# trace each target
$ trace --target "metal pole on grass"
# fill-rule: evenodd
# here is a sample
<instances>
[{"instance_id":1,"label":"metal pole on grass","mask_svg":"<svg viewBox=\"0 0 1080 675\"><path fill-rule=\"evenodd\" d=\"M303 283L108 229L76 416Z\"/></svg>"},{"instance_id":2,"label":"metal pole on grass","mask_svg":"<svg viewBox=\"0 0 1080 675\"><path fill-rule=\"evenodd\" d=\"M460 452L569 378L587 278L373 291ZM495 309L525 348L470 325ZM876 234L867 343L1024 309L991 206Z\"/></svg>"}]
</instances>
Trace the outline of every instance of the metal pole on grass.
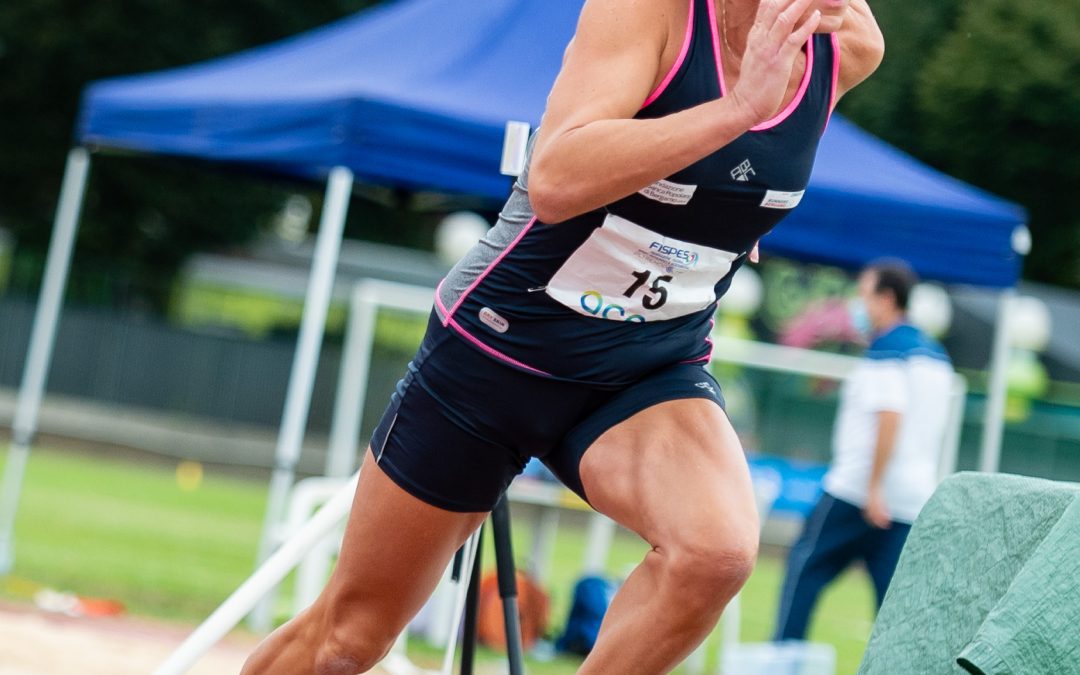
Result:
<instances>
[{"instance_id":1,"label":"metal pole on grass","mask_svg":"<svg viewBox=\"0 0 1080 675\"><path fill-rule=\"evenodd\" d=\"M347 476L355 468L357 444L365 401L377 310L377 299L370 297L375 294L361 282L354 287L351 295L349 315L339 372L338 385L331 424L325 471L327 477Z\"/></svg>"},{"instance_id":2,"label":"metal pole on grass","mask_svg":"<svg viewBox=\"0 0 1080 675\"><path fill-rule=\"evenodd\" d=\"M0 492L0 575L10 572L14 564L14 527L17 508L30 447L36 433L38 416L50 367L57 326L89 174L90 158L87 148L75 147L69 151L40 293L15 413L12 437Z\"/></svg>"},{"instance_id":3,"label":"metal pole on grass","mask_svg":"<svg viewBox=\"0 0 1080 675\"><path fill-rule=\"evenodd\" d=\"M943 441L938 470L938 481L943 480L950 475L956 472L960 441L963 428L963 420L967 396L967 383L963 376L955 373L951 390L948 420Z\"/></svg>"},{"instance_id":4,"label":"metal pole on grass","mask_svg":"<svg viewBox=\"0 0 1080 675\"><path fill-rule=\"evenodd\" d=\"M497 571L497 580L503 611L508 663L510 675L523 675L523 644L521 631L516 572L513 558L509 506L504 492L491 512L492 527Z\"/></svg>"},{"instance_id":5,"label":"metal pole on grass","mask_svg":"<svg viewBox=\"0 0 1080 675\"><path fill-rule=\"evenodd\" d=\"M284 516L288 494L293 484L308 416L317 363L325 330L325 325L353 181L353 173L347 167L335 167L330 173L327 183L326 196L321 218L297 344L275 454L275 464L270 485L266 514L257 557L258 564L265 561L278 544L277 530ZM270 627L272 594L272 589L261 603L250 619L253 630L265 632Z\"/></svg>"},{"instance_id":6,"label":"metal pole on grass","mask_svg":"<svg viewBox=\"0 0 1080 675\"><path fill-rule=\"evenodd\" d=\"M1009 325L1011 309L1017 290L1010 288L1002 291L999 301L991 361L989 367L979 470L985 472L996 472L1000 469L1001 450L1007 389L1007 372L1009 352Z\"/></svg>"},{"instance_id":7,"label":"metal pole on grass","mask_svg":"<svg viewBox=\"0 0 1080 675\"><path fill-rule=\"evenodd\" d=\"M358 471L320 510L264 563L231 595L154 671L152 675L181 675L237 624L270 590L277 585L309 550L311 546L334 528L349 513L359 474Z\"/></svg>"},{"instance_id":8,"label":"metal pole on grass","mask_svg":"<svg viewBox=\"0 0 1080 675\"><path fill-rule=\"evenodd\" d=\"M430 312L433 302L433 292L431 288L363 278L355 284L351 293L350 314L343 347L336 398L331 424L328 454L326 464L326 475L331 477L346 476L355 468L358 435L361 430L378 309L385 308L422 314Z\"/></svg>"}]
</instances>

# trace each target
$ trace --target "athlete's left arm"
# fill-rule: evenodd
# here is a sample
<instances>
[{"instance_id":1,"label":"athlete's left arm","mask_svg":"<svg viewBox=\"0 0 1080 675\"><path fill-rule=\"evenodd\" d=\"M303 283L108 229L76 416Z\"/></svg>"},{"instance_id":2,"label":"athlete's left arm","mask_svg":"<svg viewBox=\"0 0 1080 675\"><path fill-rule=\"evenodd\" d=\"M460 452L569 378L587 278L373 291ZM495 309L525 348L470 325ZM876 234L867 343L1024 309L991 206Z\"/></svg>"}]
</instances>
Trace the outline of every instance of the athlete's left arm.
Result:
<instances>
[{"instance_id":1,"label":"athlete's left arm","mask_svg":"<svg viewBox=\"0 0 1080 675\"><path fill-rule=\"evenodd\" d=\"M851 0L842 26L837 33L840 49L840 69L838 81L837 100L871 75L881 63L884 53L884 39L866 0Z\"/></svg>"}]
</instances>

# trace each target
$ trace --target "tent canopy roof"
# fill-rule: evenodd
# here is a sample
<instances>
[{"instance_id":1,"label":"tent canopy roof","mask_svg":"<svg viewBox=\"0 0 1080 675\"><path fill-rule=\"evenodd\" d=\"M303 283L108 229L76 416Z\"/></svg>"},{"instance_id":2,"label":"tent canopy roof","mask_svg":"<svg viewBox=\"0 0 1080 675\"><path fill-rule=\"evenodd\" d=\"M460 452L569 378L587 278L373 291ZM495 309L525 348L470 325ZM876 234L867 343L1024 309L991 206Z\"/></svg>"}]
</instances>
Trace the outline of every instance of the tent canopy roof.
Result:
<instances>
[{"instance_id":1,"label":"tent canopy roof","mask_svg":"<svg viewBox=\"0 0 1080 675\"><path fill-rule=\"evenodd\" d=\"M504 125L510 119L537 124L576 22L581 0L396 0L284 41L215 60L169 71L93 82L84 94L76 136L84 144L247 164L308 178L322 178L334 166L349 166L361 180L411 189L439 190L502 199L509 181L498 173ZM1002 288L1016 284L1022 259L1012 251L1012 232L1026 220L1022 209L932 170L835 116L822 142L810 189L801 206L762 242L765 250L806 260L856 267L885 254L905 258L926 278Z\"/></svg>"}]
</instances>

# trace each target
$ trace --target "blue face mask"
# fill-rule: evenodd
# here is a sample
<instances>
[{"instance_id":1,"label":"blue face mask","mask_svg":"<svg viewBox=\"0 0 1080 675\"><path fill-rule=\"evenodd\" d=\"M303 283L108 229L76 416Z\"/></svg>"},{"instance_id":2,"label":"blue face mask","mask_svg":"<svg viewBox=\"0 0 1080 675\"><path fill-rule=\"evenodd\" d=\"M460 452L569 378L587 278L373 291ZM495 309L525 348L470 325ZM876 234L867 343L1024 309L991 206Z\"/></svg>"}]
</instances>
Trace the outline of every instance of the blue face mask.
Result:
<instances>
[{"instance_id":1,"label":"blue face mask","mask_svg":"<svg viewBox=\"0 0 1080 675\"><path fill-rule=\"evenodd\" d=\"M848 312L853 327L861 334L865 336L869 336L873 330L871 321L864 302L859 298L853 298L848 304Z\"/></svg>"}]
</instances>

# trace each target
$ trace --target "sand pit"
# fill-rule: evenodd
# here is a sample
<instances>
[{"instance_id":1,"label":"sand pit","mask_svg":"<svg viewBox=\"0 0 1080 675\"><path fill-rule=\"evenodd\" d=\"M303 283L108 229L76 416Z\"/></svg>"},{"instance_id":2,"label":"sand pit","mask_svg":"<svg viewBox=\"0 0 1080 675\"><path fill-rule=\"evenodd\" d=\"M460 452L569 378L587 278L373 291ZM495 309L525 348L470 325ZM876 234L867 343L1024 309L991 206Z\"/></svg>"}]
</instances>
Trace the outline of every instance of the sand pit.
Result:
<instances>
[{"instance_id":1,"label":"sand pit","mask_svg":"<svg viewBox=\"0 0 1080 675\"><path fill-rule=\"evenodd\" d=\"M81 675L148 675L185 638L190 629L146 620L123 617L77 618L42 612L30 606L0 604L0 675L53 675L77 673ZM221 642L189 672L193 675L221 675L238 673L246 655L258 641L254 636L232 635Z\"/></svg>"}]
</instances>

